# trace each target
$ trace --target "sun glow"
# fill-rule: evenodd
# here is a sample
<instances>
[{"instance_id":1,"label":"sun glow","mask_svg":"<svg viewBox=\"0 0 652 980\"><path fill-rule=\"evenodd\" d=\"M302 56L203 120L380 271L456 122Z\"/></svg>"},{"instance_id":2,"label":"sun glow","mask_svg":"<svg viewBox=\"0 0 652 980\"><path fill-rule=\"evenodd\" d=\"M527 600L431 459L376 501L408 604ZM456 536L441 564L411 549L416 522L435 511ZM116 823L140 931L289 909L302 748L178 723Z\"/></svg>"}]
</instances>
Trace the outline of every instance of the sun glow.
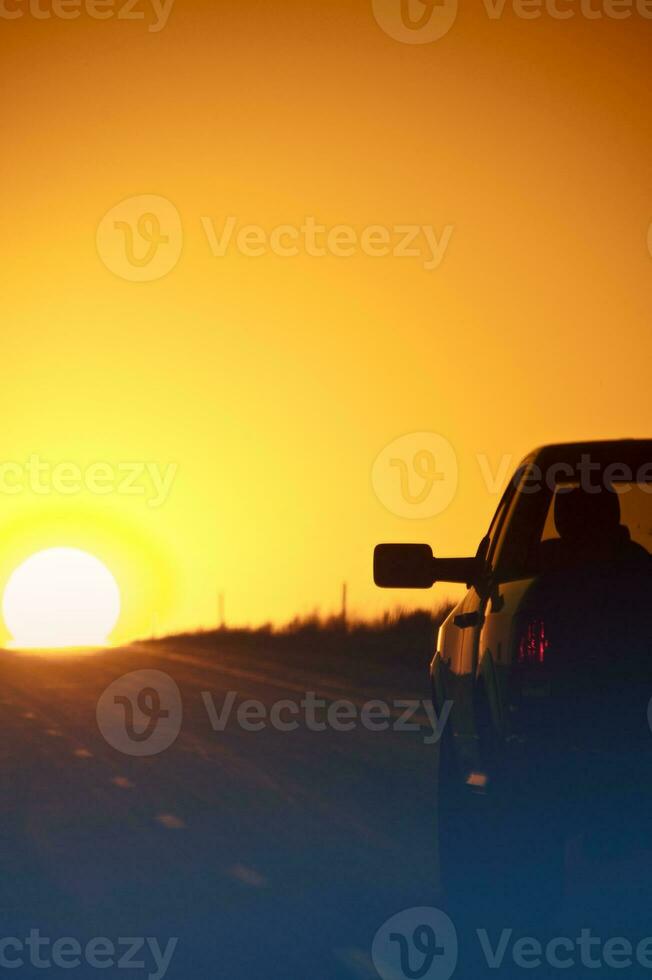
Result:
<instances>
[{"instance_id":1,"label":"sun glow","mask_svg":"<svg viewBox=\"0 0 652 980\"><path fill-rule=\"evenodd\" d=\"M106 644L120 614L121 603L119 590L113 575L99 559L83 551L72 548L53 548L35 553L14 570L7 583L2 600L3 617L13 639L12 646L22 648L55 648L101 646Z\"/></svg>"}]
</instances>

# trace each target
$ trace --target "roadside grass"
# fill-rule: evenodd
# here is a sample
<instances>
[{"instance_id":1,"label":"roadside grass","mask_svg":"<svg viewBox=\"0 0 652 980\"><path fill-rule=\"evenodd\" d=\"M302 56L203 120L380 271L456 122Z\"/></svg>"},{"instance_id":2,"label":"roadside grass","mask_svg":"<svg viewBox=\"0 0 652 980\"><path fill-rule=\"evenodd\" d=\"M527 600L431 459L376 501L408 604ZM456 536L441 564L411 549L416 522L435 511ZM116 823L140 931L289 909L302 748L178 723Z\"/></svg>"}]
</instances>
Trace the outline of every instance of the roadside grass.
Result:
<instances>
[{"instance_id":1,"label":"roadside grass","mask_svg":"<svg viewBox=\"0 0 652 980\"><path fill-rule=\"evenodd\" d=\"M172 643L181 648L205 651L240 648L261 654L282 655L284 659L306 663L315 658L325 661L338 660L382 663L386 666L420 668L428 664L434 652L437 630L452 608L452 603L444 602L433 610L406 610L399 608L378 618L369 620L353 619L347 621L335 616L323 617L316 613L303 618L297 617L283 626L263 625L256 627L221 628L216 630L201 630L142 641L149 644Z\"/></svg>"}]
</instances>

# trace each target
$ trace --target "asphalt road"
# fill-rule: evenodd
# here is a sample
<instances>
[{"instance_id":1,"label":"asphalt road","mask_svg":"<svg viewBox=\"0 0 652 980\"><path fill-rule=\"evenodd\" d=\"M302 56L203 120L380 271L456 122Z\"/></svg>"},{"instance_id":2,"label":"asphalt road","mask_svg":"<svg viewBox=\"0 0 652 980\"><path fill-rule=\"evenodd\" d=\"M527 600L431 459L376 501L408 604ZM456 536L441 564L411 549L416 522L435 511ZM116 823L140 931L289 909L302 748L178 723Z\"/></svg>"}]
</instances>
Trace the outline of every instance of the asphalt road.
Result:
<instances>
[{"instance_id":1,"label":"asphalt road","mask_svg":"<svg viewBox=\"0 0 652 980\"><path fill-rule=\"evenodd\" d=\"M53 964L46 975L195 978L368 978L376 976L371 957L372 938L382 923L405 908L438 902L435 838L435 747L422 710L419 730L397 731L396 700L428 698L427 669L386 670L359 663L344 669L336 657L326 663L306 649L305 656L283 656L282 651L230 649L226 639L218 647L145 645L81 655L45 656L7 652L0 656L2 815L1 825L0 938L25 939L34 929L51 944L36 951ZM174 708L164 723L176 737L170 746L149 756L109 743L98 727L98 706L104 690L125 674L142 670L164 672L179 688L184 717ZM103 936L115 947L93 946L98 961L64 969L51 956L53 942L68 936L82 945ZM331 703L347 698L348 730L318 729L326 716L322 705L311 720L300 706L309 691ZM115 713L103 725L125 736L126 701L115 703L114 690L136 698L138 684L123 683L105 695ZM391 703L393 716L384 730L371 731L359 714L371 698ZM44 976L29 947L0 946L7 959L22 957L23 967L10 971L15 977ZM159 705L153 685L132 731L166 710L165 693ZM261 730L249 730L237 720L237 707L250 698L259 703L252 710ZM279 717L297 724L285 732L273 727L268 712L286 698L294 704ZM232 713L218 731L213 723L232 699ZM139 951L127 949L126 937L147 939ZM60 956L76 962L73 948L66 946Z\"/></svg>"}]
</instances>

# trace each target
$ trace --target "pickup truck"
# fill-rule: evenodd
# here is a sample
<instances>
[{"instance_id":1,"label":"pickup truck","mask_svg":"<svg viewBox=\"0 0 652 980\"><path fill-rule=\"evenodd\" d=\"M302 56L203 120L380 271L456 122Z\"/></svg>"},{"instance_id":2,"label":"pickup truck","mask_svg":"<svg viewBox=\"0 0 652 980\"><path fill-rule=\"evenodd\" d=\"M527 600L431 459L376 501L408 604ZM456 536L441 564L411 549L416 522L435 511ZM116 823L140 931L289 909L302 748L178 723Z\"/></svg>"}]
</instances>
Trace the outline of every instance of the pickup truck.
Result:
<instances>
[{"instance_id":1,"label":"pickup truck","mask_svg":"<svg viewBox=\"0 0 652 980\"><path fill-rule=\"evenodd\" d=\"M429 588L436 582L464 583L467 591L440 628L430 672L435 711L450 711L439 746L438 826L440 866L444 887L451 896L469 889L494 903L498 894L514 902L550 910L566 886L571 858L598 864L637 849L652 850L652 737L649 720L652 676L652 440L619 440L543 446L525 458L510 481L474 557L435 558L428 544L381 544L374 551L374 579L383 588Z\"/></svg>"}]
</instances>

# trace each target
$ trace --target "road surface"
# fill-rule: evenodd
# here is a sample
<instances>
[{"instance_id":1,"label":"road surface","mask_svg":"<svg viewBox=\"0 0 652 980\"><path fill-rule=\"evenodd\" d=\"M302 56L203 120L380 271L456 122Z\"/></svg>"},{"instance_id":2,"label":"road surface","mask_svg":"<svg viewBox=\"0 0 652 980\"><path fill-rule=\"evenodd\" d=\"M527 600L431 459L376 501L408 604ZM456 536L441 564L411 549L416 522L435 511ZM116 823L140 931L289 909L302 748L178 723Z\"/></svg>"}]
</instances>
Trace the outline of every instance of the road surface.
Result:
<instances>
[{"instance_id":1,"label":"road surface","mask_svg":"<svg viewBox=\"0 0 652 980\"><path fill-rule=\"evenodd\" d=\"M2 810L1 937L23 940L36 930L51 943L68 936L83 946L102 936L115 945L114 967L49 968L47 975L194 978L329 978L376 977L371 958L372 939L383 922L406 907L437 904L438 886L434 830L436 749L425 724L417 731L396 731L396 709L387 730L372 731L357 718L347 731L321 730L300 711L294 730L278 731L266 714L282 699L298 706L310 691L332 703L345 698L358 713L368 701L428 698L427 669L348 664L334 656L327 662L310 650L285 657L280 650L230 648L227 638L217 643L139 645L95 653L48 656L5 651L0 659ZM98 728L97 708L104 690L125 674L140 670L164 672L178 687L184 712L177 737L169 747L152 755L135 755L109 743ZM259 732L243 728L234 713L245 700L256 700L264 726ZM45 975L16 943L0 948L8 960L22 956L23 966L13 976ZM162 966L146 942L139 953L117 943L127 937L150 937L170 959ZM217 731L213 724L229 696L234 702L229 720ZM102 943L93 948L99 962L112 960ZM46 962L52 948L43 945L38 953ZM74 961L74 949L59 952ZM286 706L282 719L295 720ZM146 965L128 966L129 957ZM313 720L326 717L320 707Z\"/></svg>"}]
</instances>

